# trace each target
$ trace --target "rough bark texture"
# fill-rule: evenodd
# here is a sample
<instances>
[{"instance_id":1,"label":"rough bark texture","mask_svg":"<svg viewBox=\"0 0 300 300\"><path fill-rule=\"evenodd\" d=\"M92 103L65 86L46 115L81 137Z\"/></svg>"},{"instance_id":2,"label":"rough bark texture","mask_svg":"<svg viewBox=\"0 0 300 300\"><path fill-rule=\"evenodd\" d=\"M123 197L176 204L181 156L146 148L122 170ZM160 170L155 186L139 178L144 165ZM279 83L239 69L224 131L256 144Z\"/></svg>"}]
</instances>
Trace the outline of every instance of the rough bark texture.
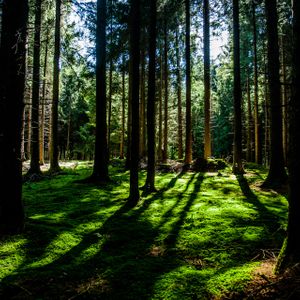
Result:
<instances>
[{"instance_id":1,"label":"rough bark texture","mask_svg":"<svg viewBox=\"0 0 300 300\"><path fill-rule=\"evenodd\" d=\"M257 35L256 14L256 5L253 1L252 7L252 11L253 33L253 52L254 58L253 56L254 70L254 125L255 147L255 162L259 164L263 163L262 162L262 153L260 135L260 127L259 110L258 83L258 71L257 50Z\"/></svg>"},{"instance_id":2,"label":"rough bark texture","mask_svg":"<svg viewBox=\"0 0 300 300\"><path fill-rule=\"evenodd\" d=\"M203 10L204 18L204 24L203 28L204 32L204 113L205 117L204 128L204 159L208 158L212 155L211 140L211 94L210 71L210 17L209 0L204 0L204 12Z\"/></svg>"},{"instance_id":3,"label":"rough bark texture","mask_svg":"<svg viewBox=\"0 0 300 300\"><path fill-rule=\"evenodd\" d=\"M0 53L0 153L0 188L1 192L0 203L0 233L14 234L22 231L24 226L24 211L22 201L22 177L21 144L22 118L24 105L23 101L25 76L25 51L26 32L28 13L28 4L27 0L4 0L3 4L2 25L2 29Z\"/></svg>"},{"instance_id":4,"label":"rough bark texture","mask_svg":"<svg viewBox=\"0 0 300 300\"><path fill-rule=\"evenodd\" d=\"M39 113L40 91L40 50L41 28L41 18L42 10L41 12L42 0L35 0L35 21L34 32L33 67L32 94L31 119L31 149L30 168L28 172L29 176L41 174L40 163L40 157L39 150L40 152L39 131Z\"/></svg>"},{"instance_id":5,"label":"rough bark texture","mask_svg":"<svg viewBox=\"0 0 300 300\"><path fill-rule=\"evenodd\" d=\"M300 133L299 129L300 109L300 55L299 57L300 49L300 40L299 36L300 24L300 1L293 1L293 64L292 87L292 94L290 102L289 117L289 132L290 144L288 156L289 160L288 162L289 176L289 194L288 198L289 202L289 212L287 236L280 255L276 270L278 272L282 271L286 268L292 266L300 262L300 241L299 237L300 227L300 198L299 177L300 161L299 157L300 149Z\"/></svg>"},{"instance_id":6,"label":"rough bark texture","mask_svg":"<svg viewBox=\"0 0 300 300\"><path fill-rule=\"evenodd\" d=\"M97 0L97 20L96 43L96 132L95 151L93 172L91 179L97 182L106 181L109 179L108 172L108 159L107 136L107 130L106 111L107 107L106 90L106 0Z\"/></svg>"},{"instance_id":7,"label":"rough bark texture","mask_svg":"<svg viewBox=\"0 0 300 300\"><path fill-rule=\"evenodd\" d=\"M273 0L266 0L265 5L267 26L268 54L268 68L269 82L270 104L270 128L271 142L270 165L268 176L263 185L265 187L278 187L285 183L287 179L287 177L284 165L283 147L282 138L282 121L281 98L281 93L279 71L280 67L279 60L279 50L278 31L277 26L278 22L277 7L277 1Z\"/></svg>"},{"instance_id":8,"label":"rough bark texture","mask_svg":"<svg viewBox=\"0 0 300 300\"><path fill-rule=\"evenodd\" d=\"M178 116L178 120L177 118L178 124L178 159L183 159L183 139L182 134L183 136L182 116L182 84L181 67L180 60L179 45L178 28L176 31L176 49L177 79L177 96L178 104L177 102Z\"/></svg>"},{"instance_id":9,"label":"rough bark texture","mask_svg":"<svg viewBox=\"0 0 300 300\"><path fill-rule=\"evenodd\" d=\"M126 98L125 77L125 69L124 64L125 66L125 59L123 55L123 61L122 80L122 110L121 125L122 123L121 131L120 150L120 159L124 159L124 153L125 135L125 102Z\"/></svg>"},{"instance_id":10,"label":"rough bark texture","mask_svg":"<svg viewBox=\"0 0 300 300\"><path fill-rule=\"evenodd\" d=\"M132 107L131 111L132 111L131 148L131 155L130 178L130 193L128 201L131 206L135 206L138 202L140 197L139 190L138 178L139 166L139 136L140 132L139 113L139 89L140 77L139 73L140 55L140 47L139 43L140 39L140 0L131 0L130 25L130 57L132 65Z\"/></svg>"},{"instance_id":11,"label":"rough bark texture","mask_svg":"<svg viewBox=\"0 0 300 300\"><path fill-rule=\"evenodd\" d=\"M150 36L149 43L149 65L148 88L147 116L147 120L148 152L148 162L147 171L146 188L151 191L155 191L155 107L156 85L156 15L156 0L150 0L150 21L149 32Z\"/></svg>"},{"instance_id":12,"label":"rough bark texture","mask_svg":"<svg viewBox=\"0 0 300 300\"><path fill-rule=\"evenodd\" d=\"M242 157L242 123L241 116L242 118L241 99L242 95L241 90L240 64L240 39L239 16L239 0L233 0L233 27L234 49L234 138L233 161L233 172L236 174L243 174Z\"/></svg>"},{"instance_id":13,"label":"rough bark texture","mask_svg":"<svg viewBox=\"0 0 300 300\"><path fill-rule=\"evenodd\" d=\"M247 151L246 158L248 162L249 162L253 161L252 154L252 127L253 123L252 114L251 99L250 84L250 80L248 76L247 81Z\"/></svg>"},{"instance_id":14,"label":"rough bark texture","mask_svg":"<svg viewBox=\"0 0 300 300\"><path fill-rule=\"evenodd\" d=\"M54 173L59 171L60 169L58 161L58 155L59 157L58 148L58 113L59 91L59 65L60 55L61 25L61 0L56 0L56 5L55 28L55 39L54 50L53 85L53 97L52 101L51 124L51 131L50 154L50 169L49 171Z\"/></svg>"},{"instance_id":15,"label":"rough bark texture","mask_svg":"<svg viewBox=\"0 0 300 300\"><path fill-rule=\"evenodd\" d=\"M191 47L190 44L190 2L189 0L185 0L186 18L186 54L185 52L186 58L186 140L185 159L185 163L187 164L191 164L192 160L192 126L191 103L191 66L190 59L191 61L190 54Z\"/></svg>"},{"instance_id":16,"label":"rough bark texture","mask_svg":"<svg viewBox=\"0 0 300 300\"><path fill-rule=\"evenodd\" d=\"M164 98L164 120L163 141L163 148L162 159L165 163L166 162L168 158L168 115L169 95L169 80L168 59L168 33L166 16L166 12L165 11L164 28L164 93L165 91Z\"/></svg>"}]
</instances>

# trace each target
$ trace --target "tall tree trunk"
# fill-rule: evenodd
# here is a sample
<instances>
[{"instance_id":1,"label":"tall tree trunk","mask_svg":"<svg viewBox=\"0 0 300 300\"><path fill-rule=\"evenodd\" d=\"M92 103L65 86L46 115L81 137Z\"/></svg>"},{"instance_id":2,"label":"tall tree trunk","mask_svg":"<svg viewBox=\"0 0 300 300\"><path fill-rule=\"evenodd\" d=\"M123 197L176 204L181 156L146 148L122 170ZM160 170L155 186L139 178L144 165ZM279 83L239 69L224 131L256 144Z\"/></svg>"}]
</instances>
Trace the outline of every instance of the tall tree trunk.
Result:
<instances>
[{"instance_id":1,"label":"tall tree trunk","mask_svg":"<svg viewBox=\"0 0 300 300\"><path fill-rule=\"evenodd\" d=\"M162 153L163 139L163 124L162 126L163 120L163 105L162 101L163 95L163 62L162 47L160 47L160 76L159 85L160 83L159 90L159 99L158 108L159 112L158 121L159 125L158 134L158 149L157 154L159 162L160 161L162 161L163 157Z\"/></svg>"},{"instance_id":2,"label":"tall tree trunk","mask_svg":"<svg viewBox=\"0 0 300 300\"><path fill-rule=\"evenodd\" d=\"M129 69L128 84L129 88L128 95L128 109L127 128L127 151L126 156L125 169L129 170L131 165L131 153L132 133L131 134L132 127L132 83L133 85L132 76L132 62L130 58L129 63Z\"/></svg>"},{"instance_id":3,"label":"tall tree trunk","mask_svg":"<svg viewBox=\"0 0 300 300\"><path fill-rule=\"evenodd\" d=\"M176 61L177 67L176 65L177 71L177 96L178 104L177 102L178 116L178 120L177 118L178 124L178 159L181 160L183 159L183 141L182 134L183 136L182 116L182 86L181 65L180 61L179 44L179 33L177 28L176 30L176 35L175 39L176 47Z\"/></svg>"},{"instance_id":4,"label":"tall tree trunk","mask_svg":"<svg viewBox=\"0 0 300 300\"><path fill-rule=\"evenodd\" d=\"M282 137L282 118L281 103L280 82L279 71L280 67L279 58L278 30L277 29L278 20L277 9L277 1L273 0L265 0L265 4L267 28L268 52L268 70L269 80L270 106L270 126L271 142L270 165L269 173L263 185L265 187L278 187L285 183L287 179L287 176L284 165Z\"/></svg>"},{"instance_id":5,"label":"tall tree trunk","mask_svg":"<svg viewBox=\"0 0 300 300\"><path fill-rule=\"evenodd\" d=\"M204 159L208 158L212 155L211 144L211 95L210 72L210 15L209 0L204 0L204 24L203 28L204 32L204 112L205 118L204 131Z\"/></svg>"},{"instance_id":6,"label":"tall tree trunk","mask_svg":"<svg viewBox=\"0 0 300 300\"><path fill-rule=\"evenodd\" d=\"M247 81L247 153L246 158L248 162L251 162L252 160L252 121L253 123L252 116L251 97L250 84L250 80L248 76Z\"/></svg>"},{"instance_id":7,"label":"tall tree trunk","mask_svg":"<svg viewBox=\"0 0 300 300\"><path fill-rule=\"evenodd\" d=\"M191 58L191 54L190 31L190 2L189 0L185 0L186 20L186 49L185 53L186 63L186 138L185 159L185 163L187 164L191 164L192 160L192 126L191 103L191 62L190 64Z\"/></svg>"},{"instance_id":8,"label":"tall tree trunk","mask_svg":"<svg viewBox=\"0 0 300 300\"><path fill-rule=\"evenodd\" d=\"M27 174L28 176L37 175L41 174L40 164L39 161L40 157L39 152L39 113L40 91L40 46L41 32L41 28L42 0L35 0L35 29L34 36L33 69L32 92L32 96L31 117L31 127L32 131L31 136L31 151L30 168Z\"/></svg>"},{"instance_id":9,"label":"tall tree trunk","mask_svg":"<svg viewBox=\"0 0 300 300\"><path fill-rule=\"evenodd\" d=\"M287 122L288 118L288 108L287 110L288 102L287 83L286 60L286 56L284 42L284 37L282 34L281 39L281 52L282 72L282 78L283 82L282 87L282 102L283 112L282 110L283 116L283 149L285 165L287 162L288 142L288 126Z\"/></svg>"},{"instance_id":10,"label":"tall tree trunk","mask_svg":"<svg viewBox=\"0 0 300 300\"><path fill-rule=\"evenodd\" d=\"M155 109L156 87L156 23L157 19L156 8L156 0L150 0L150 15L149 36L150 34L149 43L149 65L148 88L147 116L147 126L148 146L147 148L148 154L147 177L145 187L151 191L155 191Z\"/></svg>"},{"instance_id":11,"label":"tall tree trunk","mask_svg":"<svg viewBox=\"0 0 300 300\"><path fill-rule=\"evenodd\" d=\"M292 92L289 109L289 137L290 141L289 146L288 162L289 178L289 193L288 197L289 203L289 214L288 221L287 236L278 260L276 271L278 272L282 271L288 267L292 267L299 263L300 259L300 242L299 238L300 226L300 198L299 177L300 161L299 157L300 149L300 133L299 129L300 109L300 59L299 55L300 51L300 39L299 35L300 29L300 1L293 1L293 48L292 55L293 61L292 65L293 69L292 76Z\"/></svg>"},{"instance_id":12,"label":"tall tree trunk","mask_svg":"<svg viewBox=\"0 0 300 300\"><path fill-rule=\"evenodd\" d=\"M124 159L124 153L125 135L125 102L126 98L125 81L125 59L123 54L123 61L122 80L122 108L121 127L121 131L120 150L120 159Z\"/></svg>"},{"instance_id":13,"label":"tall tree trunk","mask_svg":"<svg viewBox=\"0 0 300 300\"><path fill-rule=\"evenodd\" d=\"M97 0L97 18L96 41L96 133L95 150L93 172L90 179L97 182L104 182L109 180L108 169L107 125L106 114L107 107L106 90L106 0Z\"/></svg>"},{"instance_id":14,"label":"tall tree trunk","mask_svg":"<svg viewBox=\"0 0 300 300\"><path fill-rule=\"evenodd\" d=\"M28 14L28 4L27 0L4 0L3 4L2 19L2 28L0 54L0 159L0 188L1 192L0 205L0 234L11 234L18 233L24 229L24 210L22 200L22 172L21 151L21 136L24 92L25 74L25 62L26 50L25 45Z\"/></svg>"},{"instance_id":15,"label":"tall tree trunk","mask_svg":"<svg viewBox=\"0 0 300 300\"><path fill-rule=\"evenodd\" d=\"M233 170L234 174L241 174L244 172L242 162L242 117L241 100L242 96L241 89L240 63L240 38L239 15L239 0L233 0L233 22L234 56L234 138L233 161Z\"/></svg>"},{"instance_id":16,"label":"tall tree trunk","mask_svg":"<svg viewBox=\"0 0 300 300\"><path fill-rule=\"evenodd\" d=\"M146 72L145 67L146 69L145 63L146 65L145 49L141 49L141 70L140 91L140 157L141 159L145 157L146 155L146 93L145 82L146 78L145 73Z\"/></svg>"},{"instance_id":17,"label":"tall tree trunk","mask_svg":"<svg viewBox=\"0 0 300 300\"><path fill-rule=\"evenodd\" d=\"M47 29L45 45L44 67L43 76L42 96L41 101L41 107L40 128L40 141L39 139L40 145L40 152L39 150L40 157L39 161L42 166L44 163L44 151L45 131L45 107L47 102L46 101L46 90L47 78L46 80L48 69L48 53L49 33L49 26Z\"/></svg>"},{"instance_id":18,"label":"tall tree trunk","mask_svg":"<svg viewBox=\"0 0 300 300\"><path fill-rule=\"evenodd\" d=\"M50 154L50 168L49 172L55 173L59 171L60 169L58 161L58 155L59 157L58 148L58 115L59 93L59 77L60 73L59 68L60 53L61 31L60 33L61 27L61 0L56 0L55 28L55 33L54 56L53 81L53 96L52 103L51 126L51 131Z\"/></svg>"},{"instance_id":19,"label":"tall tree trunk","mask_svg":"<svg viewBox=\"0 0 300 300\"><path fill-rule=\"evenodd\" d=\"M166 162L168 158L168 114L169 94L169 72L168 67L169 69L168 62L168 36L167 19L166 21L167 16L165 12L164 21L164 93L165 91L164 98L164 121L163 142L163 155L162 159L165 163Z\"/></svg>"},{"instance_id":20,"label":"tall tree trunk","mask_svg":"<svg viewBox=\"0 0 300 300\"><path fill-rule=\"evenodd\" d=\"M255 161L258 165L262 163L262 152L260 138L260 123L259 114L258 83L258 70L257 49L257 35L256 14L256 5L253 0L252 7L252 11L253 33L253 37L254 69L254 125L255 147Z\"/></svg>"},{"instance_id":21,"label":"tall tree trunk","mask_svg":"<svg viewBox=\"0 0 300 300\"><path fill-rule=\"evenodd\" d=\"M108 107L108 126L107 139L108 147L107 145L108 151L108 159L112 156L111 141L111 126L112 108L112 104L113 86L112 88L113 82L113 64L112 57L110 57L109 72L109 88ZM109 54L112 55L112 54L113 53Z\"/></svg>"},{"instance_id":22,"label":"tall tree trunk","mask_svg":"<svg viewBox=\"0 0 300 300\"><path fill-rule=\"evenodd\" d=\"M140 0L131 0L130 25L130 57L132 65L132 116L131 114L132 122L132 127L131 132L132 136L131 145L131 157L130 180L130 194L128 199L130 206L135 206L138 202L140 197L139 190L139 178L138 174L139 170L139 136L140 132L139 113L139 89L140 77L139 73L140 55Z\"/></svg>"}]
</instances>

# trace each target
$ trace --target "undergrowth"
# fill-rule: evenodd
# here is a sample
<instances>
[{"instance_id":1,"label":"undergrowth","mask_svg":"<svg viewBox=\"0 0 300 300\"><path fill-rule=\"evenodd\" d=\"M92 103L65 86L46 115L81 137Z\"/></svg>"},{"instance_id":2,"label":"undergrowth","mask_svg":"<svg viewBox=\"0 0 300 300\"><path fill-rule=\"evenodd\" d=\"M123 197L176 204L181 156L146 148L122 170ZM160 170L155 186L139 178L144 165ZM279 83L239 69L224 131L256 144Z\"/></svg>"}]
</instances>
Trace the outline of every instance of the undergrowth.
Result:
<instances>
[{"instance_id":1,"label":"undergrowth","mask_svg":"<svg viewBox=\"0 0 300 300\"><path fill-rule=\"evenodd\" d=\"M112 182L104 186L100 186L78 183L92 172L88 164L80 163L75 170L68 169L61 175L44 179L39 182L28 182L24 184L24 200L26 212L26 231L21 235L10 237L3 237L0 241L0 298L5 299L198 299L213 299L241 291L251 278L253 270L264 260L263 253L268 249L276 252L280 247L283 239L287 213L287 203L285 198L273 191L260 190L257 183L265 178L266 172L251 165L245 176L234 177L228 168L218 173L169 173L157 174L156 185L159 192L142 197L138 206L130 210L125 207L129 186L129 173L124 171L121 163L117 160L110 169ZM140 186L144 183L145 173L141 171Z\"/></svg>"}]
</instances>

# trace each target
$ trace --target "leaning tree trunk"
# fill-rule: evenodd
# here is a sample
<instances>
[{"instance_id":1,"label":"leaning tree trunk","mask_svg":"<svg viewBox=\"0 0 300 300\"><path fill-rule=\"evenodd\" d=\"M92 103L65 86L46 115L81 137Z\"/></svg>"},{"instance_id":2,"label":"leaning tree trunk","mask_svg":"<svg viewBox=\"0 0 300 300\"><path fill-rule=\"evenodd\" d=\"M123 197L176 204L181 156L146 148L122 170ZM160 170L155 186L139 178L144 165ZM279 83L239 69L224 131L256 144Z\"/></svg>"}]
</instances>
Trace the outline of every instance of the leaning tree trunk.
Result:
<instances>
[{"instance_id":1,"label":"leaning tree trunk","mask_svg":"<svg viewBox=\"0 0 300 300\"><path fill-rule=\"evenodd\" d=\"M189 165L192 161L192 126L191 103L191 55L190 26L190 2L189 0L185 0L186 18L186 53L185 51L186 59L186 138L185 159L185 163Z\"/></svg>"},{"instance_id":2,"label":"leaning tree trunk","mask_svg":"<svg viewBox=\"0 0 300 300\"><path fill-rule=\"evenodd\" d=\"M131 155L130 178L130 193L129 197L128 202L130 206L135 206L138 202L140 197L139 190L139 178L138 174L139 170L139 136L140 132L139 115L139 89L140 77L139 73L140 55L140 44L139 46L140 38L140 0L131 0L130 25L130 56L132 67L132 106L131 110L132 114L131 116L132 120L131 136L132 134L131 143Z\"/></svg>"},{"instance_id":3,"label":"leaning tree trunk","mask_svg":"<svg viewBox=\"0 0 300 300\"><path fill-rule=\"evenodd\" d=\"M18 233L23 230L24 224L24 212L22 200L22 177L21 144L22 118L24 105L23 100L24 95L25 71L25 50L26 33L28 14L28 4L27 0L4 0L3 4L2 19L2 28L0 54L0 159L0 188L1 192L0 203L0 234L11 234Z\"/></svg>"},{"instance_id":4,"label":"leaning tree trunk","mask_svg":"<svg viewBox=\"0 0 300 300\"><path fill-rule=\"evenodd\" d=\"M266 18L267 24L268 56L269 94L270 92L270 128L271 142L270 165L269 173L263 185L265 187L271 188L274 187L278 187L285 183L287 179L287 175L285 170L284 161L282 135L282 122L281 99L281 93L279 72L280 68L279 57L278 31L277 26L278 22L277 7L277 1L273 0L266 0L265 3Z\"/></svg>"},{"instance_id":5,"label":"leaning tree trunk","mask_svg":"<svg viewBox=\"0 0 300 300\"><path fill-rule=\"evenodd\" d=\"M289 212L287 233L287 237L285 241L275 270L279 273L288 267L292 267L300 263L300 241L299 237L300 227L300 195L299 178L300 160L299 156L300 150L300 133L299 129L300 109L300 55L299 57L300 49L300 39L299 35L300 29L300 1L293 1L293 61L292 65L293 69L292 80L292 92L289 110L289 148L288 159L289 181L289 193L288 197L289 203Z\"/></svg>"},{"instance_id":6,"label":"leaning tree trunk","mask_svg":"<svg viewBox=\"0 0 300 300\"><path fill-rule=\"evenodd\" d=\"M28 171L27 176L39 175L41 174L40 163L40 157L39 150L40 152L39 131L39 113L40 91L40 50L41 28L42 0L35 0L35 18L34 35L33 70L32 91L31 122L31 131L32 129L31 138L31 151L30 168Z\"/></svg>"},{"instance_id":7,"label":"leaning tree trunk","mask_svg":"<svg viewBox=\"0 0 300 300\"><path fill-rule=\"evenodd\" d=\"M54 57L53 80L53 96L52 103L51 126L51 131L50 154L50 173L57 173L60 169L58 159L59 154L58 151L58 114L59 92L59 72L60 74L59 67L60 53L61 31L61 0L56 0L56 5L55 28L55 34Z\"/></svg>"},{"instance_id":8,"label":"leaning tree trunk","mask_svg":"<svg viewBox=\"0 0 300 300\"><path fill-rule=\"evenodd\" d=\"M242 96L241 89L240 63L240 39L239 16L239 0L233 0L233 22L234 56L234 138L233 161L233 172L236 174L243 174L242 155L242 117L241 100Z\"/></svg>"},{"instance_id":9,"label":"leaning tree trunk","mask_svg":"<svg viewBox=\"0 0 300 300\"><path fill-rule=\"evenodd\" d=\"M145 186L150 192L155 191L155 107L156 85L156 21L157 17L156 10L156 0L150 0L150 25L149 32L150 36L149 41L149 65L148 88L147 116L147 129L148 143L147 148L148 152L148 156L147 177Z\"/></svg>"}]
</instances>

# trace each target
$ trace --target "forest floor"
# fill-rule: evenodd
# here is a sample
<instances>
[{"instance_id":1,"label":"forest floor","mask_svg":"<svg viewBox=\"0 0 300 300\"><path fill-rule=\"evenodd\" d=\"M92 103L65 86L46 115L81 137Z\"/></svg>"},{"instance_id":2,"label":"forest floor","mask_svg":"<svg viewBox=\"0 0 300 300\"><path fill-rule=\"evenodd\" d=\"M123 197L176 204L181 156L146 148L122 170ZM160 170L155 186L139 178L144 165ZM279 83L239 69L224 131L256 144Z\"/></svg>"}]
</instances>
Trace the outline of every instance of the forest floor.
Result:
<instances>
[{"instance_id":1,"label":"forest floor","mask_svg":"<svg viewBox=\"0 0 300 300\"><path fill-rule=\"evenodd\" d=\"M129 188L129 172L124 170L122 161L113 161L110 171L112 182L101 186L80 183L80 179L86 178L91 172L91 163L74 162L66 167L61 175L46 178L40 181L24 183L24 199L26 214L26 228L23 234L12 237L1 237L0 242L0 299L134 299L281 299L279 292L281 279L274 276L272 270L284 237L287 217L287 202L285 196L271 190L263 190L259 187L267 173L265 169L250 164L244 176L233 176L229 168L218 173L176 172L158 173L156 179L157 193L143 196L137 207L130 209L125 206ZM140 186L144 184L145 174L142 170L140 178Z\"/></svg>"}]
</instances>

